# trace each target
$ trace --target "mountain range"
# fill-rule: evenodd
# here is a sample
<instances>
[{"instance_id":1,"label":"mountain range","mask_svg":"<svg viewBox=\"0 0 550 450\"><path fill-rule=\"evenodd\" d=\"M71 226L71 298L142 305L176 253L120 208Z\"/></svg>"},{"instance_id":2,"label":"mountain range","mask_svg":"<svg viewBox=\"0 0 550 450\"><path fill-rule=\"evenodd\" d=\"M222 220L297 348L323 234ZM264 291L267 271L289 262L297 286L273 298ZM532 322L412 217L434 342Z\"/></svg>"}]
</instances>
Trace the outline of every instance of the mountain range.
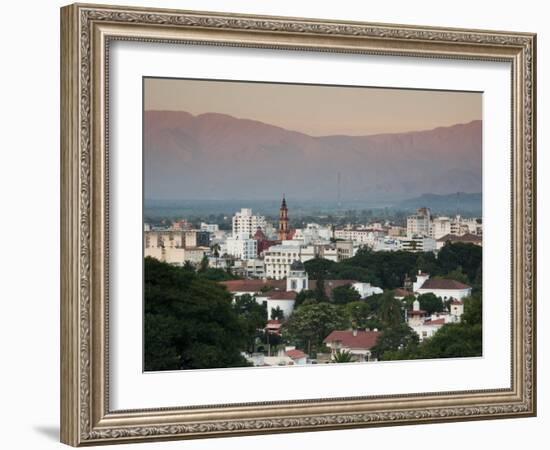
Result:
<instances>
[{"instance_id":1,"label":"mountain range","mask_svg":"<svg viewBox=\"0 0 550 450\"><path fill-rule=\"evenodd\" d=\"M395 201L422 195L423 193L448 194L459 192L472 193L481 191L482 155L482 123L478 121L427 130L388 134L357 136L336 135L330 136L312 136L261 122L215 113L196 115L178 111L144 111L144 169L145 197L152 199L245 199L256 200L280 198L283 193L296 199L335 200L339 191L341 200Z\"/></svg>"}]
</instances>

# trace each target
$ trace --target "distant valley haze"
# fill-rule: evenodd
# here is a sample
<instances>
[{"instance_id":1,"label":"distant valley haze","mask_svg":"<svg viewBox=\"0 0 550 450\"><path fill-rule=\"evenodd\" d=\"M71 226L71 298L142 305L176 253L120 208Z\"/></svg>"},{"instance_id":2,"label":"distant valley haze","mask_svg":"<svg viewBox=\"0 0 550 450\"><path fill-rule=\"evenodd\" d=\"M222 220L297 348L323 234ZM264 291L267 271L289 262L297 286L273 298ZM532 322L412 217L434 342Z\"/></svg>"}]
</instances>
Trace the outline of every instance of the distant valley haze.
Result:
<instances>
[{"instance_id":1,"label":"distant valley haze","mask_svg":"<svg viewBox=\"0 0 550 450\"><path fill-rule=\"evenodd\" d=\"M482 189L482 124L480 120L423 130L360 136L354 135L338 135L314 136L259 121L235 117L229 114L209 113L195 115L184 111L145 110L144 115L144 178L145 198L151 200L212 200L275 201L285 193L288 198L298 201L378 204L393 203L427 194L479 193Z\"/></svg>"}]
</instances>

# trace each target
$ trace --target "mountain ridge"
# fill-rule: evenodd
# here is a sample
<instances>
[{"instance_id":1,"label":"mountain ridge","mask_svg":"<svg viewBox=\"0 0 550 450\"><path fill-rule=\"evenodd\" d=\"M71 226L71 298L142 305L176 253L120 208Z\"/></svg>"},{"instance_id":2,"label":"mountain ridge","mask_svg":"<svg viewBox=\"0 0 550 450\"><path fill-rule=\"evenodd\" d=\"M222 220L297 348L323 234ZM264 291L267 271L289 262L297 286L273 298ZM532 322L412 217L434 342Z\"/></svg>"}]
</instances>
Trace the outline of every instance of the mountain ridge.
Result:
<instances>
[{"instance_id":1,"label":"mountain ridge","mask_svg":"<svg viewBox=\"0 0 550 450\"><path fill-rule=\"evenodd\" d=\"M481 192L481 122L477 121L426 130L358 136L337 135L313 136L251 119L242 119L219 113L207 113L196 116L184 111L145 111L144 116L144 171L146 196L160 198L177 198L183 195L194 198L218 198L225 195L256 198L273 198L274 193L293 195L307 193L312 199L337 198L337 172L341 174L341 194L344 198L397 200L425 193Z\"/></svg>"}]
</instances>

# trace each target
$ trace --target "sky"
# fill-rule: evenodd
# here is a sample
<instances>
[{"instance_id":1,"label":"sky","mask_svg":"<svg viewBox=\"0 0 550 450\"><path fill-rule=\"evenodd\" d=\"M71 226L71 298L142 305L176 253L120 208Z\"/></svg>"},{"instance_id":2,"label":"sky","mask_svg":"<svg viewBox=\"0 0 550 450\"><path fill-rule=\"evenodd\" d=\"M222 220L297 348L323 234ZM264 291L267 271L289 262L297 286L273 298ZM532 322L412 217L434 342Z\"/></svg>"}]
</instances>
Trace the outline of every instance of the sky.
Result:
<instances>
[{"instance_id":1,"label":"sky","mask_svg":"<svg viewBox=\"0 0 550 450\"><path fill-rule=\"evenodd\" d=\"M322 136L343 134L355 136L424 130L482 119L482 94L471 92L435 91L404 89L308 85L172 79L158 78L145 78L144 110L185 111L195 115L212 112L226 114L239 118L252 119L314 136Z\"/></svg>"}]
</instances>

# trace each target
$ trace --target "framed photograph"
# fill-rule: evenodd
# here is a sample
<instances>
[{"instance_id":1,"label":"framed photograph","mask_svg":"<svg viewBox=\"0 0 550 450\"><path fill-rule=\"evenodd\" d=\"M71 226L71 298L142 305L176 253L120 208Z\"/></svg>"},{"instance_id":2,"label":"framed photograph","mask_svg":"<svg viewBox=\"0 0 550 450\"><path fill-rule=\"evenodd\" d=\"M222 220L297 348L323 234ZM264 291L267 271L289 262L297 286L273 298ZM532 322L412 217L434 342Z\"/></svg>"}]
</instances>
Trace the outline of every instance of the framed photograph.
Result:
<instances>
[{"instance_id":1,"label":"framed photograph","mask_svg":"<svg viewBox=\"0 0 550 450\"><path fill-rule=\"evenodd\" d=\"M535 255L536 36L530 33L442 28L75 4L61 9L61 160L62 164L61 441L72 446L132 442L532 416L536 414Z\"/></svg>"}]
</instances>

